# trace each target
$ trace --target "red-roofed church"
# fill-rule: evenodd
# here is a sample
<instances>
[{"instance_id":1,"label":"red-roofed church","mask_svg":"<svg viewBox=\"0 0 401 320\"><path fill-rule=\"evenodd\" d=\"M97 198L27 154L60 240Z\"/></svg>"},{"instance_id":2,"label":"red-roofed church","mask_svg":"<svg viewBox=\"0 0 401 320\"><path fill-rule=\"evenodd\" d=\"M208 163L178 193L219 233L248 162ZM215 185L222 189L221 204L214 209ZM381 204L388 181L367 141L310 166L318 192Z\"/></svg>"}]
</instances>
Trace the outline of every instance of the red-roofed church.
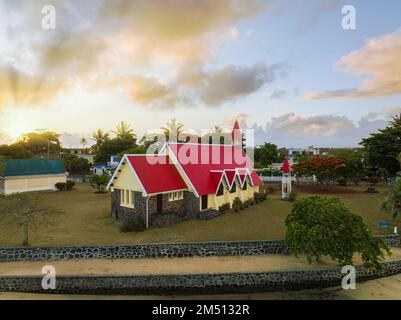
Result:
<instances>
[{"instance_id":1,"label":"red-roofed church","mask_svg":"<svg viewBox=\"0 0 401 320\"><path fill-rule=\"evenodd\" d=\"M232 131L230 144L174 143L168 142L163 146L158 154L124 155L110 181L108 187L112 193L112 216L124 222L135 219L143 223L146 227L153 226L167 226L191 218L209 218L219 214L223 205L231 207L234 199L238 197L242 201L253 199L255 193L259 191L262 181L253 168L251 161L242 148L242 136L237 120Z\"/></svg>"}]
</instances>

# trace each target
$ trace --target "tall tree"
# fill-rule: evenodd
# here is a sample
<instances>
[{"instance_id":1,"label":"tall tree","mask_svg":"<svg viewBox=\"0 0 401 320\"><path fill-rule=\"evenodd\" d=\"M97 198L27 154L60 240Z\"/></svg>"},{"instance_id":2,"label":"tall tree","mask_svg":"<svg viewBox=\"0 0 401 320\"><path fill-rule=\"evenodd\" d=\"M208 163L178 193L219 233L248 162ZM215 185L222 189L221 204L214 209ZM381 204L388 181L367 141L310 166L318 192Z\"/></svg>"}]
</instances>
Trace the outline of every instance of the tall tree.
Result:
<instances>
[{"instance_id":1,"label":"tall tree","mask_svg":"<svg viewBox=\"0 0 401 320\"><path fill-rule=\"evenodd\" d=\"M387 196L382 204L382 209L390 214L391 214L392 218L394 219L401 214L401 180L398 180L389 192Z\"/></svg>"},{"instance_id":2,"label":"tall tree","mask_svg":"<svg viewBox=\"0 0 401 320\"><path fill-rule=\"evenodd\" d=\"M146 150L150 150L151 147L152 149L152 151L154 151L159 148L164 144L162 143L158 143L159 141L159 135L155 134L151 134L147 135L145 134L141 139L139 142L140 146L145 150L146 153Z\"/></svg>"},{"instance_id":3,"label":"tall tree","mask_svg":"<svg viewBox=\"0 0 401 320\"><path fill-rule=\"evenodd\" d=\"M81 146L82 144L83 149L86 149L86 147L88 143L87 139L84 137L82 137L80 141Z\"/></svg>"},{"instance_id":4,"label":"tall tree","mask_svg":"<svg viewBox=\"0 0 401 320\"><path fill-rule=\"evenodd\" d=\"M29 243L29 233L30 227L36 224L49 224L51 221L49 217L57 213L61 213L60 211L54 208L50 208L43 205L42 200L37 194L29 193L17 193L8 196L0 200L1 203L0 208L0 219L11 220L23 228L23 238L22 245L26 247Z\"/></svg>"},{"instance_id":5,"label":"tall tree","mask_svg":"<svg viewBox=\"0 0 401 320\"><path fill-rule=\"evenodd\" d=\"M310 158L304 161L302 161L294 165L293 167L296 173L301 176L315 176L318 184L321 190L327 189L329 182L335 179L338 173L338 169L343 165L343 161L341 159L333 158L334 157L324 158L317 157L313 158Z\"/></svg>"},{"instance_id":6,"label":"tall tree","mask_svg":"<svg viewBox=\"0 0 401 320\"><path fill-rule=\"evenodd\" d=\"M124 140L136 139L136 134L135 134L133 129L129 127L131 126L130 125L122 121L117 125L115 132L114 130L113 133L116 134L116 138Z\"/></svg>"},{"instance_id":7,"label":"tall tree","mask_svg":"<svg viewBox=\"0 0 401 320\"><path fill-rule=\"evenodd\" d=\"M95 144L94 149L97 150L101 147L101 145L110 139L110 135L108 132L104 132L102 129L98 129L98 130L92 133L92 140L96 141L95 142Z\"/></svg>"},{"instance_id":8,"label":"tall tree","mask_svg":"<svg viewBox=\"0 0 401 320\"><path fill-rule=\"evenodd\" d=\"M61 151L60 135L57 133L43 129L42 129L31 132L23 134L20 141L16 145L23 147L31 152L35 155L41 155L52 154Z\"/></svg>"},{"instance_id":9,"label":"tall tree","mask_svg":"<svg viewBox=\"0 0 401 320\"><path fill-rule=\"evenodd\" d=\"M322 256L329 256L340 265L352 265L354 254L360 253L364 266L380 270L382 267L380 263L385 257L384 254L390 252L384 240L373 235L360 216L351 213L339 199L335 198L326 198L315 196L303 198L296 203L293 207L285 222L287 229L285 242L291 253L297 255L301 253L305 253L310 263L314 257L318 262Z\"/></svg>"},{"instance_id":10,"label":"tall tree","mask_svg":"<svg viewBox=\"0 0 401 320\"><path fill-rule=\"evenodd\" d=\"M359 183L365 175L365 171L366 169L364 165L363 158L363 154L362 150L355 150L352 149L348 150L342 150L335 153L334 157L341 160L345 164L337 169L338 176L351 181L356 185L360 184Z\"/></svg>"},{"instance_id":11,"label":"tall tree","mask_svg":"<svg viewBox=\"0 0 401 320\"><path fill-rule=\"evenodd\" d=\"M392 175L399 171L400 169L399 155L401 151L401 113L400 115L394 116L387 127L371 134L370 137L363 139L360 143L365 149L367 165L371 167L384 168Z\"/></svg>"},{"instance_id":12,"label":"tall tree","mask_svg":"<svg viewBox=\"0 0 401 320\"><path fill-rule=\"evenodd\" d=\"M0 156L3 156L4 158L11 159L24 159L31 158L33 157L33 153L25 148L18 144L13 144L11 145L4 145L0 146Z\"/></svg>"},{"instance_id":13,"label":"tall tree","mask_svg":"<svg viewBox=\"0 0 401 320\"><path fill-rule=\"evenodd\" d=\"M276 145L271 143L265 142L264 144L256 147L254 152L255 166L255 167L264 168L279 160L279 154L278 149Z\"/></svg>"},{"instance_id":14,"label":"tall tree","mask_svg":"<svg viewBox=\"0 0 401 320\"><path fill-rule=\"evenodd\" d=\"M110 160L110 157L114 155L118 155L129 149L135 148L137 147L136 140L137 139L130 137L132 138L126 139L116 138L109 140L105 141L96 152L95 163L105 163Z\"/></svg>"},{"instance_id":15,"label":"tall tree","mask_svg":"<svg viewBox=\"0 0 401 320\"><path fill-rule=\"evenodd\" d=\"M161 127L165 135L167 141L173 142L177 142L184 126L181 122L180 124L176 119L170 119L167 123L166 127Z\"/></svg>"}]
</instances>

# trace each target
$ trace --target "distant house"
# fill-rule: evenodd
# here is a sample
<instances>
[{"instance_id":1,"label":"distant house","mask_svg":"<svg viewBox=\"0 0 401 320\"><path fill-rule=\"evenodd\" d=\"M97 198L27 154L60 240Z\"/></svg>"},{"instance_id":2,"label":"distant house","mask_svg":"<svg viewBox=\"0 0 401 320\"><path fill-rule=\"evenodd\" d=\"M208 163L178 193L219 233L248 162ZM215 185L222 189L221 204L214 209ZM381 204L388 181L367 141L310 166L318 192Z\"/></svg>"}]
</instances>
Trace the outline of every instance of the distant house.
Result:
<instances>
[{"instance_id":1,"label":"distant house","mask_svg":"<svg viewBox=\"0 0 401 320\"><path fill-rule=\"evenodd\" d=\"M119 157L117 156L111 156L110 159L111 160L106 163L108 164L101 164L93 165L90 169L93 174L99 175L108 174L111 176L117 167L119 163Z\"/></svg>"},{"instance_id":2,"label":"distant house","mask_svg":"<svg viewBox=\"0 0 401 320\"><path fill-rule=\"evenodd\" d=\"M91 165L95 163L95 157L96 155L92 153L87 153L87 151L86 149L78 148L74 148L72 149L68 149L68 153L75 156L79 158L82 158L88 160L89 164Z\"/></svg>"},{"instance_id":3,"label":"distant house","mask_svg":"<svg viewBox=\"0 0 401 320\"><path fill-rule=\"evenodd\" d=\"M7 195L14 193L51 190L56 190L55 184L61 182L66 182L66 178L67 176L64 164L61 160L55 159L5 159L5 170L0 176L0 194Z\"/></svg>"},{"instance_id":4,"label":"distant house","mask_svg":"<svg viewBox=\"0 0 401 320\"><path fill-rule=\"evenodd\" d=\"M315 146L311 146L307 148L292 148L288 149L288 158L293 159L300 155L312 156L316 156L319 155L319 148L313 147Z\"/></svg>"},{"instance_id":5,"label":"distant house","mask_svg":"<svg viewBox=\"0 0 401 320\"><path fill-rule=\"evenodd\" d=\"M147 227L152 225L157 226L173 224L192 217L217 214L220 207L225 206L232 207L234 199L238 198L242 201L253 199L255 192L259 192L259 186L263 183L253 168L249 157L243 152L241 144L242 136L236 121L232 135L232 144L167 143L158 154L124 155L113 175L108 186L112 192L112 216L117 219L125 221L133 219L140 219Z\"/></svg>"}]
</instances>

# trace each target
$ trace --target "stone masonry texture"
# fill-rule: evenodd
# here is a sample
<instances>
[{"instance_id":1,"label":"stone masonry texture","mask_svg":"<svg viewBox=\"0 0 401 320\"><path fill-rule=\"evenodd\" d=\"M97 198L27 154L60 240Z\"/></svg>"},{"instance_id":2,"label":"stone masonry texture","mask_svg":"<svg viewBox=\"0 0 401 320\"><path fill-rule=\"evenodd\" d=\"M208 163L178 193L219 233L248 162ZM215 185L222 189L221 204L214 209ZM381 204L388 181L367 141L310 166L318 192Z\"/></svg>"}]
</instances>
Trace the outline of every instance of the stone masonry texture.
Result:
<instances>
[{"instance_id":1,"label":"stone masonry texture","mask_svg":"<svg viewBox=\"0 0 401 320\"><path fill-rule=\"evenodd\" d=\"M27 247L5 248L0 247L0 262L9 261L33 261L56 260L85 259L127 259L150 258L198 257L217 256L247 256L271 254L288 254L288 249L285 245L284 240L255 240L253 241L221 241L182 243L142 244L122 245L94 246L50 247ZM399 247L400 243L400 239L399 235L387 235L382 236L387 242L390 247Z\"/></svg>"},{"instance_id":2,"label":"stone masonry texture","mask_svg":"<svg viewBox=\"0 0 401 320\"><path fill-rule=\"evenodd\" d=\"M168 201L168 194L162 194L162 203L163 213L157 213L157 200L156 196L151 196L148 201L149 225L155 227L164 227L172 225L188 219L195 218L199 212L199 200L192 192L184 191L184 199L175 201ZM111 205L112 217L123 222L138 219L145 224L146 218L146 197L143 197L141 192L134 192L135 201L134 208L128 208L120 205L120 189L116 189L112 192L111 201Z\"/></svg>"},{"instance_id":3,"label":"stone masonry texture","mask_svg":"<svg viewBox=\"0 0 401 320\"><path fill-rule=\"evenodd\" d=\"M56 290L43 290L41 286L42 276L8 276L0 277L0 292L23 292L46 293L81 294L158 294L181 293L228 293L285 290L320 288L340 286L343 275L340 268L327 268L304 270L282 271L251 273L200 274L162 275L89 276L56 276ZM396 274L401 272L401 260L391 260L383 263L383 270L378 272L361 266L356 266L356 278L357 282Z\"/></svg>"}]
</instances>

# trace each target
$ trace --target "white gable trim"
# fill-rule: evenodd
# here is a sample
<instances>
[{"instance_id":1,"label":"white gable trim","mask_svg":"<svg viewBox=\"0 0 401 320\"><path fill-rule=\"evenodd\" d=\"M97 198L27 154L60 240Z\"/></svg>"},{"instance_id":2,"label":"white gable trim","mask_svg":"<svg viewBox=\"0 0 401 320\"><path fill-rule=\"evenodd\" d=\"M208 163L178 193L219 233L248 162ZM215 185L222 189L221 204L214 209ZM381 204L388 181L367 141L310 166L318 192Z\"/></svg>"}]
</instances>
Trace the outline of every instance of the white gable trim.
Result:
<instances>
[{"instance_id":1,"label":"white gable trim","mask_svg":"<svg viewBox=\"0 0 401 320\"><path fill-rule=\"evenodd\" d=\"M142 183L133 167L128 158L128 156L126 153L121 160L119 164L109 182L106 188L106 190L108 190L113 182L115 177L118 175L118 171L119 171L124 161L126 164L128 163L136 179L137 179L140 186L145 196L148 196L148 194ZM142 155L135 155L138 156L144 156ZM128 155L131 156L135 156L133 155Z\"/></svg>"},{"instance_id":2,"label":"white gable trim","mask_svg":"<svg viewBox=\"0 0 401 320\"><path fill-rule=\"evenodd\" d=\"M235 172L232 182L230 186L230 190L231 190L234 184L237 177L239 178L239 175L237 169L227 169L224 171L235 171ZM227 179L228 181L228 178Z\"/></svg>"},{"instance_id":3,"label":"white gable trim","mask_svg":"<svg viewBox=\"0 0 401 320\"><path fill-rule=\"evenodd\" d=\"M237 168L236 171L238 175L239 180L242 188L244 187L245 183L247 183L247 177L249 177L250 181L252 186L255 186L254 185L250 172L249 168ZM245 170L245 173L244 180L242 183L241 180L239 172L241 170Z\"/></svg>"},{"instance_id":4,"label":"white gable trim","mask_svg":"<svg viewBox=\"0 0 401 320\"><path fill-rule=\"evenodd\" d=\"M163 152L166 148L168 144L169 143L165 142L160 150L159 149L158 155L163 155Z\"/></svg>"},{"instance_id":5,"label":"white gable trim","mask_svg":"<svg viewBox=\"0 0 401 320\"><path fill-rule=\"evenodd\" d=\"M223 181L224 178L225 180L227 185L228 185L231 191L231 188L227 178L227 176L226 176L224 171L215 170L211 170L211 172L222 172L222 175L215 191L215 193L216 195L220 186Z\"/></svg>"},{"instance_id":6,"label":"white gable trim","mask_svg":"<svg viewBox=\"0 0 401 320\"><path fill-rule=\"evenodd\" d=\"M118 173L118 172L120 169L122 165L122 164L125 160L125 154L120 161L111 178L110 178L109 182L106 187L106 190L109 190L110 187Z\"/></svg>"}]
</instances>

